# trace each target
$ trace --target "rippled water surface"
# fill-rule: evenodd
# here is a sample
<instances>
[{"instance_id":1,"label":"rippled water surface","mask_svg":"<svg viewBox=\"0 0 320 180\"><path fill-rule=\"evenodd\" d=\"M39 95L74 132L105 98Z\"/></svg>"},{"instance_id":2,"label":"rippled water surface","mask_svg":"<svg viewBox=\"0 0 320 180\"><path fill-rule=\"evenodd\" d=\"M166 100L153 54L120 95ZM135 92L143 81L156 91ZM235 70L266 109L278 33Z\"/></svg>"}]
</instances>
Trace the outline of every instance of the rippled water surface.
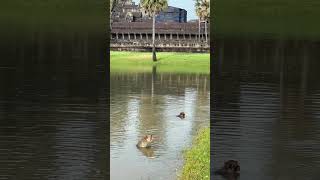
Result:
<instances>
[{"instance_id":1,"label":"rippled water surface","mask_svg":"<svg viewBox=\"0 0 320 180\"><path fill-rule=\"evenodd\" d=\"M107 133L108 103L107 99L108 95L105 84L105 76L99 63L94 55L99 53L99 49L96 45L96 41L92 39L92 35L83 36L73 33L67 38L55 33L34 31L25 33L23 38L16 38L12 35L7 41L1 41L0 84L0 179L106 179L108 172L107 164L108 158ZM74 48L69 48L72 43Z\"/></svg>"},{"instance_id":2,"label":"rippled water surface","mask_svg":"<svg viewBox=\"0 0 320 180\"><path fill-rule=\"evenodd\" d=\"M215 65L215 75L213 79L213 101L211 114L213 127L211 143L213 162L212 170L218 169L226 159L234 159L240 161L241 171L240 179L244 180L253 179L279 179L284 180L299 179L314 180L319 179L320 157L320 86L318 79L320 75L320 62L319 43L315 42L293 40L289 41L277 40L244 40L243 39L216 40L217 51ZM219 180L224 178L213 175L213 179Z\"/></svg>"},{"instance_id":3,"label":"rippled water surface","mask_svg":"<svg viewBox=\"0 0 320 180\"><path fill-rule=\"evenodd\" d=\"M210 92L209 75L183 74L169 74L155 73L155 68L153 73L111 73L110 81L111 89L111 105L111 128L110 133L111 137L111 157L110 161L111 165L111 179L116 180L123 180L128 179L133 180L162 179L166 180L171 179L176 179L178 173L179 173L182 161L182 151L191 145L192 138L200 127L209 125L209 102ZM136 148L136 144L141 137L147 134L153 134L160 139L155 141L150 149L141 151ZM182 111L186 112L186 118L182 120L175 116Z\"/></svg>"}]
</instances>

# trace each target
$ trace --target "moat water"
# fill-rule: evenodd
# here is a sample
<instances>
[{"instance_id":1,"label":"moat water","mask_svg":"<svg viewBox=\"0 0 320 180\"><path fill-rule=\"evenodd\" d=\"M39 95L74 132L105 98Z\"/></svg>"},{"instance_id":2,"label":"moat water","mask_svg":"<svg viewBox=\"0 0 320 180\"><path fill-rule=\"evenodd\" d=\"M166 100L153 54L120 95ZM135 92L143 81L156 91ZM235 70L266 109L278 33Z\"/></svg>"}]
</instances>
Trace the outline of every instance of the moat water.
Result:
<instances>
[{"instance_id":1,"label":"moat water","mask_svg":"<svg viewBox=\"0 0 320 180\"><path fill-rule=\"evenodd\" d=\"M107 165L109 153L107 143L108 95L104 64L101 64L99 54L103 55L99 43L99 35L87 32L71 32L67 35L61 32L46 31L42 28L30 27L31 30L22 32L12 28L13 33L1 33L0 52L1 59L0 66L0 179L107 179L109 171Z\"/></svg>"},{"instance_id":2,"label":"moat water","mask_svg":"<svg viewBox=\"0 0 320 180\"><path fill-rule=\"evenodd\" d=\"M211 142L212 172L222 166L225 160L234 159L239 161L241 167L240 180L256 179L263 180L279 179L284 180L298 179L313 180L319 179L320 155L320 84L318 79L320 75L320 61L319 42L297 40L243 39L217 39L214 64L214 70L211 111L211 122L212 128ZM225 179L213 174L212 179L220 180Z\"/></svg>"},{"instance_id":3,"label":"moat water","mask_svg":"<svg viewBox=\"0 0 320 180\"><path fill-rule=\"evenodd\" d=\"M201 127L209 126L209 117L210 79L209 75L190 74L146 73L140 73L111 73L110 80L110 106L111 110L110 147L110 178L113 180L161 180L176 179L181 170L181 166L183 162L182 152L191 145L194 136ZM155 141L149 150L141 151L136 147L138 140L146 134L152 134L160 139ZM181 119L175 116L183 110L186 114L186 119Z\"/></svg>"}]
</instances>

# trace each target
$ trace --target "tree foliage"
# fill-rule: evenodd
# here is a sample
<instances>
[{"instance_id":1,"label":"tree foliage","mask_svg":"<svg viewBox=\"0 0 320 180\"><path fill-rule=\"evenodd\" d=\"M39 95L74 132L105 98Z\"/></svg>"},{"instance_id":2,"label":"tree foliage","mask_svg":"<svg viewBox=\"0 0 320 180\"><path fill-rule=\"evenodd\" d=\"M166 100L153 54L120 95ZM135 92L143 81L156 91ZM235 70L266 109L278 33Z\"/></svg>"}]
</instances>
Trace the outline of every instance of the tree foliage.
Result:
<instances>
[{"instance_id":1,"label":"tree foliage","mask_svg":"<svg viewBox=\"0 0 320 180\"><path fill-rule=\"evenodd\" d=\"M205 24L205 34L206 42L208 42L207 22L209 21L210 17L210 0L195 0L195 10L197 15L199 19L199 39L200 41L201 33L201 22L204 22Z\"/></svg>"},{"instance_id":2,"label":"tree foliage","mask_svg":"<svg viewBox=\"0 0 320 180\"><path fill-rule=\"evenodd\" d=\"M146 13L150 16L151 16L155 15L164 10L168 7L168 1L166 0L141 0L140 3L140 5L145 12L146 10Z\"/></svg>"},{"instance_id":3,"label":"tree foliage","mask_svg":"<svg viewBox=\"0 0 320 180\"><path fill-rule=\"evenodd\" d=\"M195 7L196 15L202 20L209 20L210 18L210 0L195 0Z\"/></svg>"}]
</instances>

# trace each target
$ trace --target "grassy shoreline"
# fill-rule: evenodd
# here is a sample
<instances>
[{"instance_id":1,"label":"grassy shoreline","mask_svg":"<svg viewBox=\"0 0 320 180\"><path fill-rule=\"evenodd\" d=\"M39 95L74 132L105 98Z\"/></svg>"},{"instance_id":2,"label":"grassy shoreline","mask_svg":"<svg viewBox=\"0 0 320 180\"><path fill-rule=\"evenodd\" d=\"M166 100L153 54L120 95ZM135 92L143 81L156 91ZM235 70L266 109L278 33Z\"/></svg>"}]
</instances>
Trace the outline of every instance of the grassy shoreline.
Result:
<instances>
[{"instance_id":1,"label":"grassy shoreline","mask_svg":"<svg viewBox=\"0 0 320 180\"><path fill-rule=\"evenodd\" d=\"M111 51L110 54L110 72L152 72L152 67L156 65L157 72L166 73L193 73L210 74L210 53L189 53L167 52L158 52L157 54L158 62L152 62L151 57L152 56L151 52L145 52Z\"/></svg>"},{"instance_id":2,"label":"grassy shoreline","mask_svg":"<svg viewBox=\"0 0 320 180\"><path fill-rule=\"evenodd\" d=\"M201 129L195 138L193 142L193 144L191 148L184 152L184 165L182 169L182 172L178 179L185 180L209 180L210 178L210 129L211 128L208 127Z\"/></svg>"}]
</instances>

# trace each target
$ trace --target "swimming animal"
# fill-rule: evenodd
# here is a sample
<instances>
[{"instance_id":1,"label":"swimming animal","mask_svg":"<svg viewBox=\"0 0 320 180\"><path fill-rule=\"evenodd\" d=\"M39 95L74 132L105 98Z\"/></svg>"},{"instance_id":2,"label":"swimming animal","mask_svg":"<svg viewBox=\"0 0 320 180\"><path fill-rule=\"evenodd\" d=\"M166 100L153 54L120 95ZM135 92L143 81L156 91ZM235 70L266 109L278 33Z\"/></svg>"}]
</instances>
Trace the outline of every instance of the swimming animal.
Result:
<instances>
[{"instance_id":1,"label":"swimming animal","mask_svg":"<svg viewBox=\"0 0 320 180\"><path fill-rule=\"evenodd\" d=\"M186 113L182 112L178 115L176 116L180 118L182 119L185 118L185 114Z\"/></svg>"},{"instance_id":2,"label":"swimming animal","mask_svg":"<svg viewBox=\"0 0 320 180\"><path fill-rule=\"evenodd\" d=\"M223 167L216 171L215 174L217 174L221 175L230 180L236 179L240 174L240 166L238 162L238 161L233 160L229 160L225 162Z\"/></svg>"},{"instance_id":3,"label":"swimming animal","mask_svg":"<svg viewBox=\"0 0 320 180\"><path fill-rule=\"evenodd\" d=\"M136 146L139 148L146 148L150 147L151 143L155 139L153 135L147 135L145 136L138 142Z\"/></svg>"}]
</instances>

